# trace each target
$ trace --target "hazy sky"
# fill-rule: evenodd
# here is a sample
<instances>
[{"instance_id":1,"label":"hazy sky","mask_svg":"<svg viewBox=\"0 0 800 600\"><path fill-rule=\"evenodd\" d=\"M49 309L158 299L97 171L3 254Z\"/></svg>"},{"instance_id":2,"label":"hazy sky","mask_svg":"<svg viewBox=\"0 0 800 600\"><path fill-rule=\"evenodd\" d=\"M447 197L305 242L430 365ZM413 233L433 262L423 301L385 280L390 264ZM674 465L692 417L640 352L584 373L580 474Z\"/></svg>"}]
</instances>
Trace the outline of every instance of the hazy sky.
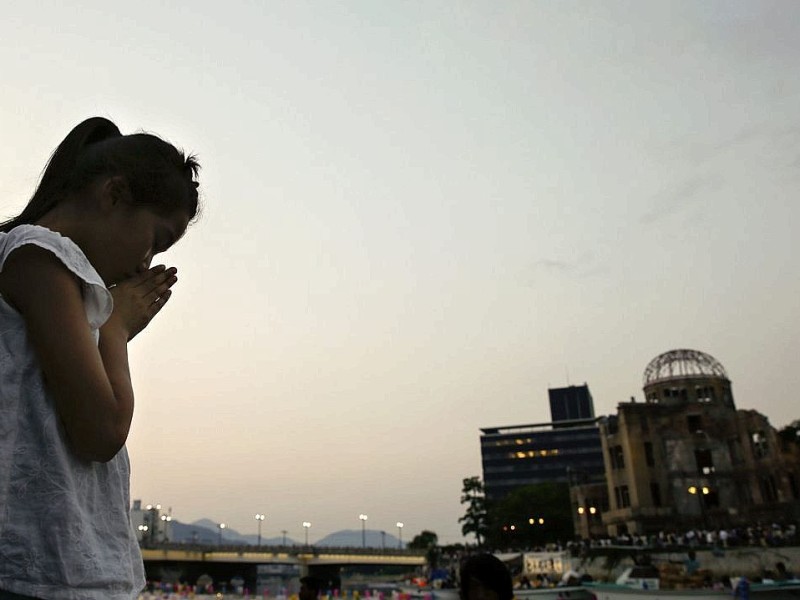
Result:
<instances>
[{"instance_id":1,"label":"hazy sky","mask_svg":"<svg viewBox=\"0 0 800 600\"><path fill-rule=\"evenodd\" d=\"M110 117L127 133L143 128L160 134L200 156L205 215L163 260L178 267L180 281L167 308L131 346L137 403L130 443L133 497L170 507L181 522L209 517L246 533L256 532L255 512L267 513L263 535L303 538L302 520L312 521L311 541L339 529L360 528L359 512L369 515L368 528L394 533L397 520L405 522L404 540L427 527L447 542L460 541L461 478L480 474L479 427L549 421L548 387L589 382L598 416L641 393L641 374L652 357L673 348L693 348L713 354L728 369L738 407L760 410L779 428L800 417L797 401L800 275L797 265L800 179L800 3L759 1L611 2L422 2L163 2L6 2L0 30L0 213L14 215L30 196L49 153L75 124L92 114Z\"/></svg>"}]
</instances>

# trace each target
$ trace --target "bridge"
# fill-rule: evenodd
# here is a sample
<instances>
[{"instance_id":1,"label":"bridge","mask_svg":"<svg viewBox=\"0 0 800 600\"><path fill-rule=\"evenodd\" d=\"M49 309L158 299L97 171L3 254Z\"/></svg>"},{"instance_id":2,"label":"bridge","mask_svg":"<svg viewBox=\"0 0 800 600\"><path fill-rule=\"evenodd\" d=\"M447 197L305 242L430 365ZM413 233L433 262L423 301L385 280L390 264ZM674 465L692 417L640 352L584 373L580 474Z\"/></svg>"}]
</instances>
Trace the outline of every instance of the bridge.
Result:
<instances>
[{"instance_id":1,"label":"bridge","mask_svg":"<svg viewBox=\"0 0 800 600\"><path fill-rule=\"evenodd\" d=\"M375 565L416 567L425 565L424 551L396 550L341 548L299 548L295 547L257 548L250 546L208 546L169 544L162 544L157 546L143 547L141 550L145 563L153 561L188 562L209 562L267 564L290 564L308 567L316 565Z\"/></svg>"},{"instance_id":2,"label":"bridge","mask_svg":"<svg viewBox=\"0 0 800 600\"><path fill-rule=\"evenodd\" d=\"M412 574L425 564L424 550L360 548L331 548L299 546L262 547L247 546L215 546L188 544L166 543L141 547L148 580L195 583L201 575L208 575L217 582L225 582L238 577L245 581L245 587L260 591L271 586L277 594L279 588L296 591L298 577L312 575L327 583L330 588L341 588L343 579L364 577L378 579L389 577L400 578Z\"/></svg>"}]
</instances>

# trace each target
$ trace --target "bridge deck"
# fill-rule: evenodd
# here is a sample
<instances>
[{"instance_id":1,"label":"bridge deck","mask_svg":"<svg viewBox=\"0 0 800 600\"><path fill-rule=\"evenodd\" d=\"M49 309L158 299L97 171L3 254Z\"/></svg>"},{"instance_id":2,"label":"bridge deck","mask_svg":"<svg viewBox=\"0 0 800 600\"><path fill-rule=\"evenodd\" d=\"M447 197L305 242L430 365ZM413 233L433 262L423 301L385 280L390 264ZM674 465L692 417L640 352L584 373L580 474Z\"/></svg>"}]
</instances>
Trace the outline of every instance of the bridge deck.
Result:
<instances>
[{"instance_id":1,"label":"bridge deck","mask_svg":"<svg viewBox=\"0 0 800 600\"><path fill-rule=\"evenodd\" d=\"M394 565L421 566L425 564L425 557L421 554L405 552L395 553L380 551L337 549L328 551L320 549L310 552L296 551L298 552L266 550L258 550L248 547L238 549L222 548L187 548L161 547L159 548L142 548L142 554L145 561L206 562L233 563L318 565L350 564L373 565Z\"/></svg>"}]
</instances>

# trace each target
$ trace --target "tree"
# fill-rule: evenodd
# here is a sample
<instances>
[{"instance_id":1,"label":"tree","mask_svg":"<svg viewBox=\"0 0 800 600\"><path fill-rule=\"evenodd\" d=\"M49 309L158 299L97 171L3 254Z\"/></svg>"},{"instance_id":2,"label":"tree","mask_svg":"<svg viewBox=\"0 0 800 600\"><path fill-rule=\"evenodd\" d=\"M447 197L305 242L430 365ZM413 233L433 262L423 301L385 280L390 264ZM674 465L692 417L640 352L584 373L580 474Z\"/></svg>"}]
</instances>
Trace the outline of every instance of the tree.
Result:
<instances>
[{"instance_id":1,"label":"tree","mask_svg":"<svg viewBox=\"0 0 800 600\"><path fill-rule=\"evenodd\" d=\"M551 542L571 540L574 536L574 531L568 485L564 483L544 483L524 486L514 490L492 507L490 514L490 540L494 546L510 548L531 548Z\"/></svg>"},{"instance_id":2,"label":"tree","mask_svg":"<svg viewBox=\"0 0 800 600\"><path fill-rule=\"evenodd\" d=\"M436 546L438 542L438 535L434 532L428 530L424 530L415 536L406 546L410 549L426 550L431 546Z\"/></svg>"},{"instance_id":3,"label":"tree","mask_svg":"<svg viewBox=\"0 0 800 600\"><path fill-rule=\"evenodd\" d=\"M426 559L431 569L436 568L439 556L438 543L438 536L434 531L424 530L417 535L407 544L407 548L411 549L426 550Z\"/></svg>"},{"instance_id":4,"label":"tree","mask_svg":"<svg viewBox=\"0 0 800 600\"><path fill-rule=\"evenodd\" d=\"M476 538L478 546L482 546L487 534L488 526L488 516L484 485L478 476L475 476L463 479L463 483L461 499L461 504L466 506L466 513L458 520L462 525L462 533L465 537L470 534L474 534Z\"/></svg>"}]
</instances>

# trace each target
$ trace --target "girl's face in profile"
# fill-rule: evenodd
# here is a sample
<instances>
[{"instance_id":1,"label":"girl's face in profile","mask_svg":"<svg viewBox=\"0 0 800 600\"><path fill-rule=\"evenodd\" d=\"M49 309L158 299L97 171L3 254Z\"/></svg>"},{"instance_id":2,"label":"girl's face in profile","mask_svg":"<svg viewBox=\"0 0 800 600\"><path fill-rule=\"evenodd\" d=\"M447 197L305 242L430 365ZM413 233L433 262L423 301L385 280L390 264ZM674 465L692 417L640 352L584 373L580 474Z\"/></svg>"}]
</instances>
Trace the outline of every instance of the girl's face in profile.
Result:
<instances>
[{"instance_id":1,"label":"girl's face in profile","mask_svg":"<svg viewBox=\"0 0 800 600\"><path fill-rule=\"evenodd\" d=\"M497 592L484 585L481 581L474 577L470 577L467 598L462 600L499 600L499 596Z\"/></svg>"},{"instance_id":2,"label":"girl's face in profile","mask_svg":"<svg viewBox=\"0 0 800 600\"><path fill-rule=\"evenodd\" d=\"M103 238L104 244L102 250L90 259L107 285L115 284L149 268L154 256L167 250L185 233L189 220L189 215L179 210L165 216L145 207L135 206L122 206L107 223Z\"/></svg>"}]
</instances>

